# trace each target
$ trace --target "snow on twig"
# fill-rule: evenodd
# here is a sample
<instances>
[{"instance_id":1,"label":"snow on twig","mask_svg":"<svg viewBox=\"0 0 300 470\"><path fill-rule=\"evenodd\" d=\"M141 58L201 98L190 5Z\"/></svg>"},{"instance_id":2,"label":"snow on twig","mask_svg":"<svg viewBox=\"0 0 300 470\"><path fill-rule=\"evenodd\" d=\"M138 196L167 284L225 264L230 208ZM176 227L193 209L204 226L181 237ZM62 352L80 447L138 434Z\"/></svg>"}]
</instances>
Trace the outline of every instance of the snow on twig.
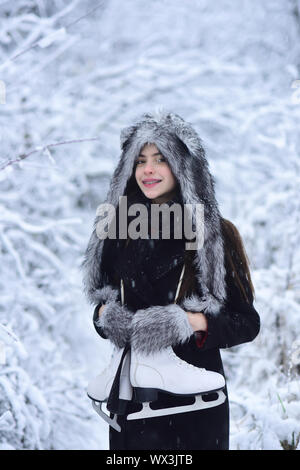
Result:
<instances>
[{"instance_id":1,"label":"snow on twig","mask_svg":"<svg viewBox=\"0 0 300 470\"><path fill-rule=\"evenodd\" d=\"M49 149L53 147L70 144L77 143L95 141L100 140L100 138L95 138L81 139L77 139L68 141L64 141L56 143L48 144L44 146L39 146L34 149L28 153L19 155L18 157L5 163L0 167L0 172L9 166L10 166L20 162L24 160L30 156L38 152L46 152L46 154L49 158ZM53 162L53 158L51 158L52 163Z\"/></svg>"}]
</instances>

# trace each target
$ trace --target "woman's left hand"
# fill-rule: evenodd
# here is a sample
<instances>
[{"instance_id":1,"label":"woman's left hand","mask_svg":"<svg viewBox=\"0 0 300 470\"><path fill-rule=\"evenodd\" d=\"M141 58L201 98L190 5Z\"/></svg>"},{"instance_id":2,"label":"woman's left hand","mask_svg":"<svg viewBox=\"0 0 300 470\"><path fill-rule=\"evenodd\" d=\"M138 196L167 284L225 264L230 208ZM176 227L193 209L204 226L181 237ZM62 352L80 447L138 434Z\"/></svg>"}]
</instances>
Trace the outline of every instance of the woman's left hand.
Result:
<instances>
[{"instance_id":1,"label":"woman's left hand","mask_svg":"<svg viewBox=\"0 0 300 470\"><path fill-rule=\"evenodd\" d=\"M203 331L207 331L207 320L204 314L200 312L198 313L186 312L188 317L188 319L194 331L199 331L199 330Z\"/></svg>"}]
</instances>

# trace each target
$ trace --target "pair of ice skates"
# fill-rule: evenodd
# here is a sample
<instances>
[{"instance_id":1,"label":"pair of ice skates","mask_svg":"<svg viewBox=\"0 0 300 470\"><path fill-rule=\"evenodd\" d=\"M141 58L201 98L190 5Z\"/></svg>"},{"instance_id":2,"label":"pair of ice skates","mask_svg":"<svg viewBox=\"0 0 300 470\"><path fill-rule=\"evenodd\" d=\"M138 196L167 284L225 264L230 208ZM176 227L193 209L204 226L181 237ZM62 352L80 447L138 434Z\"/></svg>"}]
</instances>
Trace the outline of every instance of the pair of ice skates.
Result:
<instances>
[{"instance_id":1,"label":"pair of ice skates","mask_svg":"<svg viewBox=\"0 0 300 470\"><path fill-rule=\"evenodd\" d=\"M117 414L126 414L126 403L132 400L137 403L143 403L143 410L126 415L128 420L140 419L182 413L214 407L224 403L226 396L222 390L225 386L225 380L221 374L196 367L180 359L175 353L174 349L170 346L152 354L143 354L132 348L127 347L115 350L110 363L104 371L89 383L87 393L97 413L113 428L120 432L121 428L117 421ZM150 404L158 399L158 392L184 397L196 397L193 404L161 409L151 409ZM113 387L117 387L117 395L119 400L118 410L111 401ZM204 401L202 396L216 391L217 397L214 401ZM106 402L108 410L114 414L112 419L102 410L102 404ZM123 402L124 407L120 406Z\"/></svg>"}]
</instances>

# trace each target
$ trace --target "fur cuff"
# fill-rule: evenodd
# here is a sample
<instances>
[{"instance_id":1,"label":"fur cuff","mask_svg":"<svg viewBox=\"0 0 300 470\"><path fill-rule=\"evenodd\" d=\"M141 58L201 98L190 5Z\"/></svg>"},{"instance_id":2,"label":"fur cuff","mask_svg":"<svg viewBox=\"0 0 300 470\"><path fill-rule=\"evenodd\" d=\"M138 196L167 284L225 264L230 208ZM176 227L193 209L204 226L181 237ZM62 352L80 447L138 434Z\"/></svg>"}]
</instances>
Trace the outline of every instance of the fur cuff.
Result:
<instances>
[{"instance_id":1,"label":"fur cuff","mask_svg":"<svg viewBox=\"0 0 300 470\"><path fill-rule=\"evenodd\" d=\"M138 310L134 315L132 322L132 329L131 344L133 348L139 352L146 354L151 354L169 346L176 345L188 341L193 333L193 330L188 320L186 312L176 304L170 304L166 306L154 306L144 309Z\"/></svg>"},{"instance_id":2,"label":"fur cuff","mask_svg":"<svg viewBox=\"0 0 300 470\"><path fill-rule=\"evenodd\" d=\"M131 326L133 315L133 313L124 306L121 305L120 302L116 302L112 301L112 302L107 303L103 311L98 320L95 321L95 325L102 328L105 335L119 348L123 348L130 339L131 335L132 326Z\"/></svg>"},{"instance_id":3,"label":"fur cuff","mask_svg":"<svg viewBox=\"0 0 300 470\"><path fill-rule=\"evenodd\" d=\"M182 308L183 308L187 311L193 312L195 313L199 312L206 313L210 313L214 315L218 315L221 309L222 305L216 298L209 294L203 297L200 297L194 294L193 293L190 297L186 297L181 303Z\"/></svg>"},{"instance_id":4,"label":"fur cuff","mask_svg":"<svg viewBox=\"0 0 300 470\"><path fill-rule=\"evenodd\" d=\"M96 304L112 302L117 300L119 294L118 290L111 287L111 286L107 285L102 288L98 289L96 289L90 294L93 301Z\"/></svg>"}]
</instances>

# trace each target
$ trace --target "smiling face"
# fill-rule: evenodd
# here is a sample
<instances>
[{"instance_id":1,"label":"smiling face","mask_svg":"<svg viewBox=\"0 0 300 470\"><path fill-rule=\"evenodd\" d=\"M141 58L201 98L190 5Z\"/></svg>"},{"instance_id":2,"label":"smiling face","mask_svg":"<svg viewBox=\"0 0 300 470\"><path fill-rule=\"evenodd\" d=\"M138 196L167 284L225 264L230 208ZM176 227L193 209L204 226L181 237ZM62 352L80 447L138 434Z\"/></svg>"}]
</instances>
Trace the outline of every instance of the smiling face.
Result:
<instances>
[{"instance_id":1,"label":"smiling face","mask_svg":"<svg viewBox=\"0 0 300 470\"><path fill-rule=\"evenodd\" d=\"M157 148L155 144L146 144L142 149L136 161L136 166L135 177L138 185L146 197L152 200L156 203L160 204L169 200L174 196L177 183L175 178L166 160Z\"/></svg>"}]
</instances>

